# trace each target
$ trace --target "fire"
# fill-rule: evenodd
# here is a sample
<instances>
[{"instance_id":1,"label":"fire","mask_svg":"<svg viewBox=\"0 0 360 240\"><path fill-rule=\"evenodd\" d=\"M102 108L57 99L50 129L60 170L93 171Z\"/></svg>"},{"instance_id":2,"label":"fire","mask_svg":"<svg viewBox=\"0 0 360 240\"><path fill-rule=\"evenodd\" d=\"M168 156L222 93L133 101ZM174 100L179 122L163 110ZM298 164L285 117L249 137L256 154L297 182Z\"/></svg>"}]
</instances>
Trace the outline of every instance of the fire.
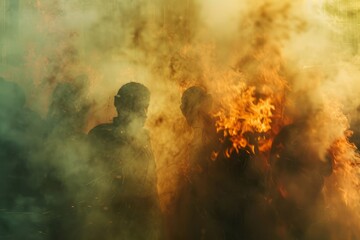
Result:
<instances>
[{"instance_id":1,"label":"fire","mask_svg":"<svg viewBox=\"0 0 360 240\"><path fill-rule=\"evenodd\" d=\"M360 182L359 178L360 174L360 156L355 152L356 147L348 141L345 134L345 136L338 140L332 145L331 150L334 160L334 172L332 182L332 191L338 191L340 194L342 202L346 205L355 208L360 209L360 196L358 193L360 189Z\"/></svg>"},{"instance_id":2,"label":"fire","mask_svg":"<svg viewBox=\"0 0 360 240\"><path fill-rule=\"evenodd\" d=\"M264 136L271 128L272 119L275 108L271 98L262 99L255 96L256 92L256 88L252 86L250 87L247 86L242 82L231 85L222 93L224 97L220 101L220 108L215 112L214 116L217 120L216 125L218 132L223 132L225 137L229 136L232 142L232 149L227 150L230 152L248 146L253 149L256 140L257 141L260 136Z\"/></svg>"},{"instance_id":3,"label":"fire","mask_svg":"<svg viewBox=\"0 0 360 240\"><path fill-rule=\"evenodd\" d=\"M359 181L360 171L359 165L360 163L360 157L356 151L356 147L348 141L347 137L351 134L348 130L344 135L332 144L330 151L334 160L334 170L332 175L325 182L324 194L327 208L332 221L336 223L339 229L343 229L345 230L333 233L336 237L336 233L339 238L346 239L354 238L354 236L358 236L358 232L360 220L360 196L359 192L360 188L360 179Z\"/></svg>"},{"instance_id":4,"label":"fire","mask_svg":"<svg viewBox=\"0 0 360 240\"><path fill-rule=\"evenodd\" d=\"M215 81L208 81L208 84L217 101L213 115L216 120L216 125L218 132L223 132L223 137L229 137L233 144L229 152L236 151L247 146L254 150L256 147L262 152L268 152L271 147L271 143L273 138L285 123L285 119L283 113L285 106L285 96L288 89L288 81L280 73L283 66L284 66L281 54L272 46L268 46L265 44L262 48L251 51L239 56L235 68L223 71L219 70L216 71L212 70L206 75L212 75L216 77ZM251 66L247 66L246 62L249 58L254 60ZM271 62L267 59L267 56L274 56ZM255 68L250 72L249 67Z\"/></svg>"}]
</instances>

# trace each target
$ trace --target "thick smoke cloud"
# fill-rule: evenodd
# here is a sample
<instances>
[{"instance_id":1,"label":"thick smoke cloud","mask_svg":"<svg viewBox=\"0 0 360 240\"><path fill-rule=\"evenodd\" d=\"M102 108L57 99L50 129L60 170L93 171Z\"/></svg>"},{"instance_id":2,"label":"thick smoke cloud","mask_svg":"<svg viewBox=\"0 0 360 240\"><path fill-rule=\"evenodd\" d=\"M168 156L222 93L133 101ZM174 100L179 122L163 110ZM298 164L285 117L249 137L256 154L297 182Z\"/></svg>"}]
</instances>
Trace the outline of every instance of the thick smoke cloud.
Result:
<instances>
[{"instance_id":1,"label":"thick smoke cloud","mask_svg":"<svg viewBox=\"0 0 360 240\"><path fill-rule=\"evenodd\" d=\"M115 115L113 99L121 85L133 81L144 83L151 90L151 99L146 126L150 133L158 174L158 191L163 212L171 212L172 204L177 195L179 173L186 165L187 148L193 134L180 111L181 94L189 86L198 85L207 90L214 98L215 116L224 116L217 126L221 129L226 125L235 128L240 120L245 118L244 124L237 130L234 139L248 131L263 131L267 136L260 149L262 161L261 171L266 172L269 168L268 157L272 141L284 125L306 118L311 124L306 128L303 141L308 142L309 155L324 159L329 150L335 160L334 173L326 181L323 191L330 214L330 228L334 239L357 238L359 234L358 156L356 148L348 139L354 130L353 139L356 145L359 123L359 61L358 52L359 38L356 27L359 20L356 5L350 1L269 1L259 0L248 3L228 0L220 4L216 1L194 0L119 1L77 0L23 1L3 0L0 9L5 14L1 21L1 55L0 76L4 78L0 92L2 112L1 179L1 194L13 204L1 203L9 209L1 214L0 237L7 239L29 238L38 239L51 239L51 224L63 224L62 220L80 216L77 221L64 224L58 229L76 229L70 236L79 238L91 214L93 192L106 192L108 177L100 176L103 170L101 165L92 165L90 158L93 149L89 148L86 139L87 132L99 123L110 122ZM324 216L314 209L314 219L321 221ZM262 129L257 126L266 122Z\"/></svg>"}]
</instances>

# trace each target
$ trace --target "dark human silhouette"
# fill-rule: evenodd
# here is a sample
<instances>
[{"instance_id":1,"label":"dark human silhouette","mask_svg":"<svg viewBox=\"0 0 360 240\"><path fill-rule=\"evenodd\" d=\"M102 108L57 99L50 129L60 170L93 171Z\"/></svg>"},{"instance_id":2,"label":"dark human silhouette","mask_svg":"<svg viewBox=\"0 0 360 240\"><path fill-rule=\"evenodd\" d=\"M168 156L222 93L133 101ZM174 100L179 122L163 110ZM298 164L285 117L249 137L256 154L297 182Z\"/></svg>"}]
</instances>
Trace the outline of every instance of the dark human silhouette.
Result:
<instances>
[{"instance_id":1,"label":"dark human silhouette","mask_svg":"<svg viewBox=\"0 0 360 240\"><path fill-rule=\"evenodd\" d=\"M254 214L260 216L263 210L254 210L259 204L264 196L261 176L256 171L253 167L254 155L248 147L230 151L232 144L230 137L225 137L224 132L217 133L214 120L211 115L213 98L200 87L195 86L187 89L183 94L181 104L181 110L193 132L193 138L189 145L186 171L180 177L178 198L175 204L175 219L172 227L174 231L174 239L256 239L257 235L252 233L249 225L252 219L247 216Z\"/></svg>"},{"instance_id":2,"label":"dark human silhouette","mask_svg":"<svg viewBox=\"0 0 360 240\"><path fill-rule=\"evenodd\" d=\"M298 120L292 124L284 127L275 138L272 145L270 160L271 168L271 174L274 185L274 192L273 203L279 218L278 226L282 226L283 232L279 235L279 239L328 239L326 232L322 233L318 232L318 237L308 238L310 229L314 230L317 224L314 215L325 206L324 204L321 192L324 185L324 178L332 173L332 160L329 154L320 157L317 151L319 150L312 145L316 141L311 124L311 119L307 117Z\"/></svg>"},{"instance_id":3,"label":"dark human silhouette","mask_svg":"<svg viewBox=\"0 0 360 240\"><path fill-rule=\"evenodd\" d=\"M94 223L92 228L98 228L91 231L94 239L97 235L96 231L99 230L101 236L108 236L109 239L161 239L161 220L157 191L157 183L156 168L151 146L148 132L144 129L150 97L150 92L145 86L139 83L131 82L122 86L115 97L114 102L118 115L114 119L112 123L98 125L89 132L89 137L94 150L93 164L101 169L97 175L102 176L106 175L97 183L100 190L97 197L98 201L94 202L93 206L95 213L89 217L89 221Z\"/></svg>"},{"instance_id":4,"label":"dark human silhouette","mask_svg":"<svg viewBox=\"0 0 360 240\"><path fill-rule=\"evenodd\" d=\"M209 193L209 169L211 162L211 156L212 152L217 146L217 135L214 122L209 113L212 106L212 98L201 87L191 87L184 92L182 96L180 108L193 132L193 137L187 149L187 158L185 162L185 166L179 177L178 192L174 206L174 211L171 222L169 239L212 239L216 238L215 234L210 235L212 217L209 214L209 203L208 199Z\"/></svg>"},{"instance_id":5,"label":"dark human silhouette","mask_svg":"<svg viewBox=\"0 0 360 240\"><path fill-rule=\"evenodd\" d=\"M90 106L85 97L85 88L87 77L83 75L76 78L69 82L58 83L54 89L51 98L45 126L45 143L40 156L43 163L37 167L43 172L42 177L41 191L44 196L44 201L47 211L46 215L48 227L46 234L52 239L79 239L78 233L82 223L82 217L79 212L82 207L78 189L86 188L83 180L87 177L86 169L88 154L86 143L86 134L82 131L84 127L88 111Z\"/></svg>"}]
</instances>

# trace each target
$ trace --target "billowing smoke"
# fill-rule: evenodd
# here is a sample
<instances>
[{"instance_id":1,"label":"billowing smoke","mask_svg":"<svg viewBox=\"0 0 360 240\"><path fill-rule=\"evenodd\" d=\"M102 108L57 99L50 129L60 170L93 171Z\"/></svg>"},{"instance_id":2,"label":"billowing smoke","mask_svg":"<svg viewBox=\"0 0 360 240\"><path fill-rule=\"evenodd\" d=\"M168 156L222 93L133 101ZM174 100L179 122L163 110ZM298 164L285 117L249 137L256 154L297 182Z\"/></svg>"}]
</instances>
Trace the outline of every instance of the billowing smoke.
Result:
<instances>
[{"instance_id":1,"label":"billowing smoke","mask_svg":"<svg viewBox=\"0 0 360 240\"><path fill-rule=\"evenodd\" d=\"M0 239L52 239L63 234L73 239L87 239L86 231L93 226L92 219L106 222L106 214L94 211L94 201L107 195L110 177L103 174L105 166L92 161L93 149L89 144L87 133L98 124L109 122L115 117L114 97L122 84L133 81L142 83L150 89L151 97L146 126L149 132L157 170L157 188L162 211L165 216L173 214L174 203L178 197L178 186L187 163L189 145L194 134L180 110L182 92L190 86L199 86L212 95L214 108L211 113L216 121L217 131L226 133L222 137L230 137L235 151L245 146L254 148L254 143L247 138L247 132L258 133L260 164L258 168L267 183L266 198L277 181L268 176L273 169L269 160L272 143L283 127L289 124L303 122L301 134L297 138L309 159L325 163L331 155L333 172L326 179L321 193L324 197L324 206L311 208L314 223L325 223L323 228L334 239L359 239L359 158L355 144L359 145L359 84L358 51L359 39L357 28L359 23L358 8L354 1L294 1L258 0L247 3L231 0L221 1L192 0L120 1L79 0L71 1L55 0L19 1L2 0L0 7L2 13L0 42L1 52L0 79L1 133L1 174ZM322 237L310 227L307 238Z\"/></svg>"}]
</instances>

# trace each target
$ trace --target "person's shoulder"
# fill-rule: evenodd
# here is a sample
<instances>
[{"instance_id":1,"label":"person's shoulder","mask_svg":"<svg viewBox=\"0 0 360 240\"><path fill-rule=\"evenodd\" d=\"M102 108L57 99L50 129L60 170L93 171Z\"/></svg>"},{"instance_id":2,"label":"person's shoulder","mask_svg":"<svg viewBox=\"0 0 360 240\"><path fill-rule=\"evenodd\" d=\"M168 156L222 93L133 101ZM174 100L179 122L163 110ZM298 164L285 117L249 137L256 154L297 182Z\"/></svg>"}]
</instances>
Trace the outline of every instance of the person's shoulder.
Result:
<instances>
[{"instance_id":1,"label":"person's shoulder","mask_svg":"<svg viewBox=\"0 0 360 240\"><path fill-rule=\"evenodd\" d=\"M112 132L114 127L112 123L106 123L95 126L93 129L91 129L88 134L91 137L98 137L106 135Z\"/></svg>"}]
</instances>

